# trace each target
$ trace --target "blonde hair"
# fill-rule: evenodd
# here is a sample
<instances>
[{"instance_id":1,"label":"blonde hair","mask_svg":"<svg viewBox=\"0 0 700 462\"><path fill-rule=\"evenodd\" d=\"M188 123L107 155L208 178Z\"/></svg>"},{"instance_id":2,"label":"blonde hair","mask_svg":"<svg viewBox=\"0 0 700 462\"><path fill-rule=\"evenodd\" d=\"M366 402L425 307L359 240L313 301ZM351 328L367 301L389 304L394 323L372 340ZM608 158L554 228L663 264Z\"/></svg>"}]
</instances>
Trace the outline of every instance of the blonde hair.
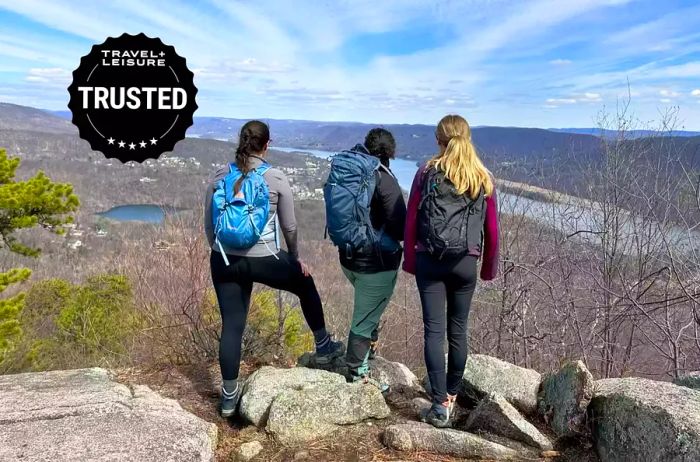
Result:
<instances>
[{"instance_id":1,"label":"blonde hair","mask_svg":"<svg viewBox=\"0 0 700 462\"><path fill-rule=\"evenodd\" d=\"M433 167L444 173L445 177L451 181L459 194L468 194L473 200L478 197L481 187L483 187L485 196L489 197L493 192L494 187L491 174L481 161L471 140L471 130L466 120L458 115L447 115L440 120L435 133L438 142L444 149L427 163L429 167Z\"/></svg>"}]
</instances>

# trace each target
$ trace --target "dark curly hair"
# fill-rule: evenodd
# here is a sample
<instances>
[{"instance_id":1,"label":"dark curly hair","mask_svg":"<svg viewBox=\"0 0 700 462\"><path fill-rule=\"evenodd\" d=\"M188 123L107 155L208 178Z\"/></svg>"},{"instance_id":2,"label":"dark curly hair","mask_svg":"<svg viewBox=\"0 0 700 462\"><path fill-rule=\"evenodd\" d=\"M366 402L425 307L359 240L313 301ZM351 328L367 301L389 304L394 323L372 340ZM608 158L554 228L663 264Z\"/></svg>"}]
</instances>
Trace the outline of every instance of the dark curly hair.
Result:
<instances>
[{"instance_id":1,"label":"dark curly hair","mask_svg":"<svg viewBox=\"0 0 700 462\"><path fill-rule=\"evenodd\" d=\"M386 163L395 157L396 143L392 133L383 128L375 128L370 130L366 136L364 144L371 155L379 158L382 163Z\"/></svg>"},{"instance_id":2,"label":"dark curly hair","mask_svg":"<svg viewBox=\"0 0 700 462\"><path fill-rule=\"evenodd\" d=\"M257 120L253 120L244 124L240 131L238 144L235 155L237 168L245 175L249 170L248 161L251 155L262 152L270 139L269 127L263 122Z\"/></svg>"}]
</instances>

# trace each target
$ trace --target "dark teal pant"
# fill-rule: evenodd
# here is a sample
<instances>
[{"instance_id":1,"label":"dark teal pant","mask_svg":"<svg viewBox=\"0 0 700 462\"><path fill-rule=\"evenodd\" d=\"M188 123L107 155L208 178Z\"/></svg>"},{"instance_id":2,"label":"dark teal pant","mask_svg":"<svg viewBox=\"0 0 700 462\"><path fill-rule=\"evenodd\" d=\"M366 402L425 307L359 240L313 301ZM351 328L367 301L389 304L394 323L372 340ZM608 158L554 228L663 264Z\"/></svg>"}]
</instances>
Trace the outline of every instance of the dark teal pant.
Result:
<instances>
[{"instance_id":1,"label":"dark teal pant","mask_svg":"<svg viewBox=\"0 0 700 462\"><path fill-rule=\"evenodd\" d=\"M375 273L359 273L342 268L345 275L354 287L354 307L348 342L346 361L350 372L354 376L361 376L369 373L369 364L368 359L371 341L376 339L379 322L392 296L396 283L398 271L394 270Z\"/></svg>"}]
</instances>

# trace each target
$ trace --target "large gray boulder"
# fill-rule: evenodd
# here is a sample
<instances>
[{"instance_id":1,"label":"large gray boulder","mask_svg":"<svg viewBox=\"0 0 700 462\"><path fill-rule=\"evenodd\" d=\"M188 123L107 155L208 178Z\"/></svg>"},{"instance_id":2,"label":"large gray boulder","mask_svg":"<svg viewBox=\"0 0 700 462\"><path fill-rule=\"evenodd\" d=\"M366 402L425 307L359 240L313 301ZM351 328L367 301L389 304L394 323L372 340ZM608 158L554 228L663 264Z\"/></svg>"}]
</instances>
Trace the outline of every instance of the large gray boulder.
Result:
<instances>
[{"instance_id":1,"label":"large gray boulder","mask_svg":"<svg viewBox=\"0 0 700 462\"><path fill-rule=\"evenodd\" d=\"M240 405L240 415L259 428L266 425L270 407L277 396L287 390L293 390L316 385L330 386L336 384L345 384L345 379L341 376L331 372L301 367L282 369L268 366L264 366L249 376L244 385Z\"/></svg>"},{"instance_id":2,"label":"large gray boulder","mask_svg":"<svg viewBox=\"0 0 700 462\"><path fill-rule=\"evenodd\" d=\"M123 460L156 461L168 460L213 461L217 440L217 427L182 409L176 401L164 398L144 386L129 387L112 381L106 369L87 369L0 376L0 460L45 461L53 460L68 461L106 461Z\"/></svg>"},{"instance_id":3,"label":"large gray boulder","mask_svg":"<svg viewBox=\"0 0 700 462\"><path fill-rule=\"evenodd\" d=\"M500 395L522 412L526 414L533 414L537 408L537 397L541 379L540 374L534 370L523 368L487 355L473 354L468 357L463 378L463 389L460 395L471 401L479 401L488 394L495 393Z\"/></svg>"},{"instance_id":4,"label":"large gray boulder","mask_svg":"<svg viewBox=\"0 0 700 462\"><path fill-rule=\"evenodd\" d=\"M378 356L370 362L370 373L371 377L395 388L405 387L420 388L420 381L410 369L402 363L390 361ZM325 370L347 377L349 373L344 356L337 358L330 364L323 367L318 366L315 358L315 354L307 352L300 357L297 362L297 366Z\"/></svg>"},{"instance_id":5,"label":"large gray boulder","mask_svg":"<svg viewBox=\"0 0 700 462\"><path fill-rule=\"evenodd\" d=\"M288 389L279 394L274 400L270 409L266 430L274 436L277 441L285 445L294 445L329 435L343 426L359 423L371 418L382 419L390 416L390 411L381 392L374 385L359 383L339 383L327 385L319 385L297 389Z\"/></svg>"},{"instance_id":6,"label":"large gray boulder","mask_svg":"<svg viewBox=\"0 0 700 462\"><path fill-rule=\"evenodd\" d=\"M543 450L551 450L553 446L550 440L520 414L506 399L495 393L484 398L470 414L465 424L465 430L474 431L480 430L518 441Z\"/></svg>"},{"instance_id":7,"label":"large gray boulder","mask_svg":"<svg viewBox=\"0 0 700 462\"><path fill-rule=\"evenodd\" d=\"M586 417L587 409L593 395L594 378L582 361L568 362L556 373L548 376L543 380L539 398L538 409L540 413L551 426L555 433L561 437L573 436L587 433Z\"/></svg>"},{"instance_id":8,"label":"large gray boulder","mask_svg":"<svg viewBox=\"0 0 700 462\"><path fill-rule=\"evenodd\" d=\"M684 386L696 390L700 390L700 371L692 371L694 372L689 372L673 380L673 383L680 386Z\"/></svg>"},{"instance_id":9,"label":"large gray boulder","mask_svg":"<svg viewBox=\"0 0 700 462\"><path fill-rule=\"evenodd\" d=\"M594 396L589 407L590 416L596 449L602 462L633 461L658 462L687 462L700 460L700 392L668 383L638 378L600 380L595 382Z\"/></svg>"},{"instance_id":10,"label":"large gray boulder","mask_svg":"<svg viewBox=\"0 0 700 462\"><path fill-rule=\"evenodd\" d=\"M437 454L462 458L496 460L517 460L520 452L507 447L487 440L471 433L450 429L438 429L428 424L413 422L404 424L393 425L386 428L383 435L383 443L390 448L402 451L426 451Z\"/></svg>"},{"instance_id":11,"label":"large gray boulder","mask_svg":"<svg viewBox=\"0 0 700 462\"><path fill-rule=\"evenodd\" d=\"M403 387L420 388L420 382L414 373L403 363L390 361L378 356L370 362L372 377L394 388Z\"/></svg>"}]
</instances>

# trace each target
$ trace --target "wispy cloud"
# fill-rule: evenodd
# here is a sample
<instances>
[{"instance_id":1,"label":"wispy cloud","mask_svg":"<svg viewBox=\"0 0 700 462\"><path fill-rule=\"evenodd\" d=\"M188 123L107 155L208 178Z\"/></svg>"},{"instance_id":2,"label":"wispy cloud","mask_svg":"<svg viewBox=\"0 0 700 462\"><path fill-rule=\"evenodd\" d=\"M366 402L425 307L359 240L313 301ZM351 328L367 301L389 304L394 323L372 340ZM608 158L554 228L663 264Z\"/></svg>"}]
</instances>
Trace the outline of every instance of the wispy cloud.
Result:
<instances>
[{"instance_id":1,"label":"wispy cloud","mask_svg":"<svg viewBox=\"0 0 700 462\"><path fill-rule=\"evenodd\" d=\"M659 91L659 93L662 97L673 98L680 96L680 93L677 92L672 90L667 89L663 89Z\"/></svg>"},{"instance_id":2,"label":"wispy cloud","mask_svg":"<svg viewBox=\"0 0 700 462\"><path fill-rule=\"evenodd\" d=\"M71 78L71 74L68 70L61 68L56 67L52 68L34 68L30 69L25 79L28 82L66 86L66 87L70 84Z\"/></svg>"},{"instance_id":3,"label":"wispy cloud","mask_svg":"<svg viewBox=\"0 0 700 462\"><path fill-rule=\"evenodd\" d=\"M577 100L572 98L550 98L546 100L546 102L551 105L568 104L574 104L578 101Z\"/></svg>"},{"instance_id":4,"label":"wispy cloud","mask_svg":"<svg viewBox=\"0 0 700 462\"><path fill-rule=\"evenodd\" d=\"M197 1L81 0L0 0L0 16L5 27L0 43L0 95L10 100L57 109L65 107L70 74L91 45L125 32L159 36L186 57L198 87L199 115L434 123L446 112L462 112L476 125L588 125L592 116L605 104L628 92L628 81L641 116L655 117L659 103L693 101L692 109L683 108L686 125L700 127L697 78L700 73L700 34L697 29L698 6L654 4L641 9L633 0L534 0L526 2L503 0L426 1L418 0L295 1L261 0L254 2L219 0Z\"/></svg>"}]
</instances>

